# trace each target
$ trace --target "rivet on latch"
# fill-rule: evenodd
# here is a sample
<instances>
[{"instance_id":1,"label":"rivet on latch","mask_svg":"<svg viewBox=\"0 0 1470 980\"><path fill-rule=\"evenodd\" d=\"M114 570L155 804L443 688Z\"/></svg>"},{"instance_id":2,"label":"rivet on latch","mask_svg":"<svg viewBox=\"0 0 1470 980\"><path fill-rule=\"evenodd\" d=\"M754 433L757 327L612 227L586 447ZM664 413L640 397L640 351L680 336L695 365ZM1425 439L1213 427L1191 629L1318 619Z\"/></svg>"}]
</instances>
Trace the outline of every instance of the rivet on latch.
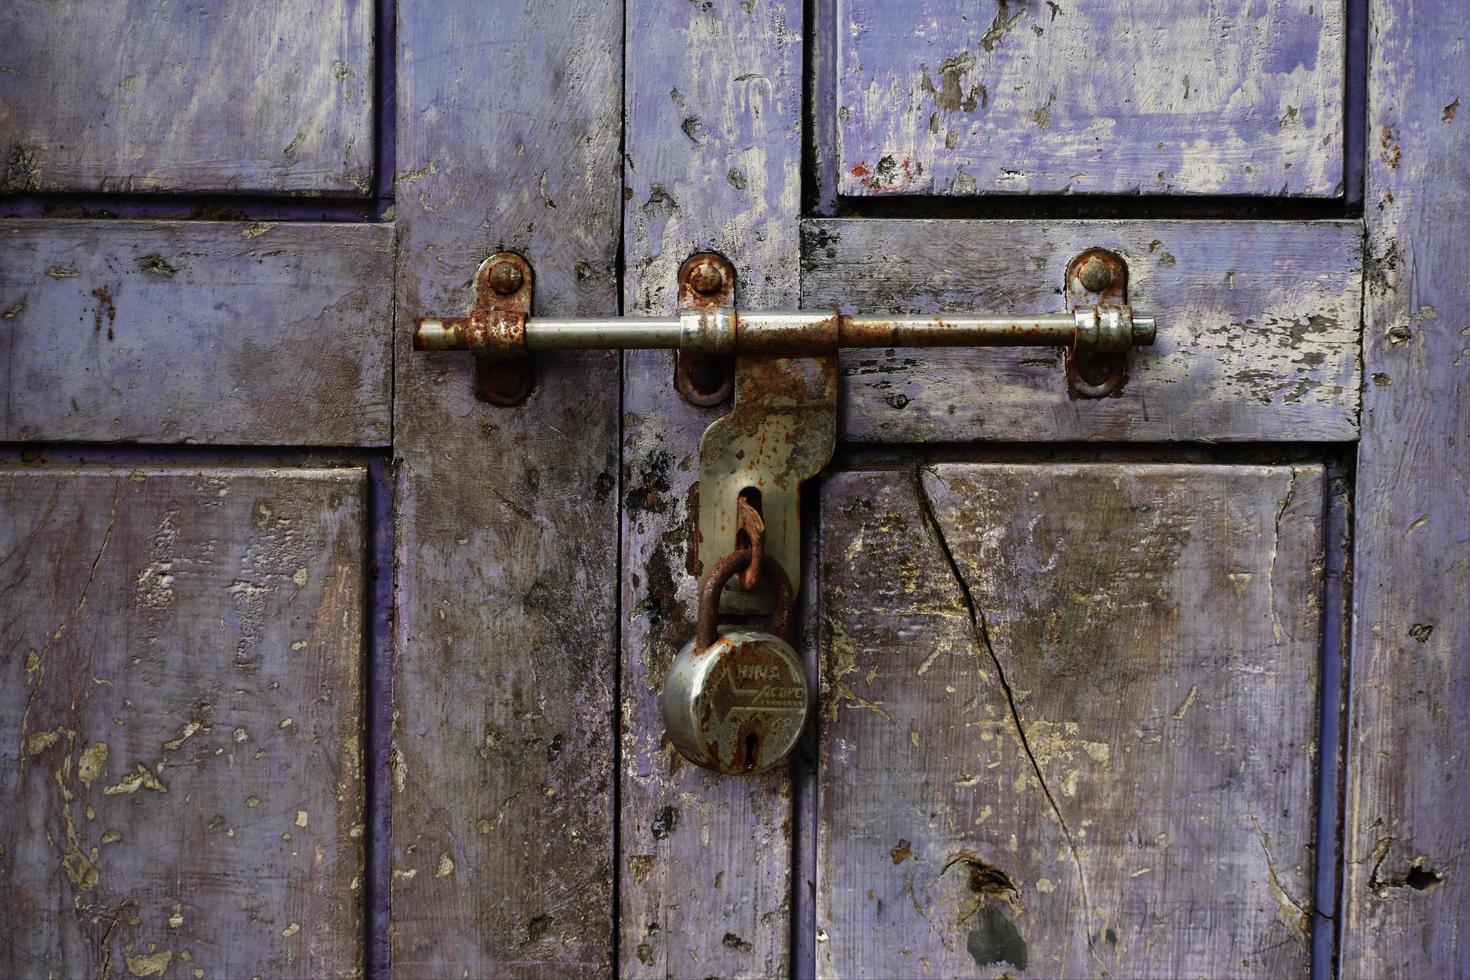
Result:
<instances>
[{"instance_id":1,"label":"rivet on latch","mask_svg":"<svg viewBox=\"0 0 1470 980\"><path fill-rule=\"evenodd\" d=\"M688 270L688 280L693 289L702 296L714 296L724 291L726 282L725 271L715 257L707 253L695 257L692 267Z\"/></svg>"},{"instance_id":2,"label":"rivet on latch","mask_svg":"<svg viewBox=\"0 0 1470 980\"><path fill-rule=\"evenodd\" d=\"M680 309L697 309L734 306L736 274L733 264L723 256L713 252L699 252L689 257L682 265L678 279L678 303ZM682 349L677 354L675 386L686 401L701 408L720 405L731 396L734 382L734 358L709 355Z\"/></svg>"},{"instance_id":3,"label":"rivet on latch","mask_svg":"<svg viewBox=\"0 0 1470 980\"><path fill-rule=\"evenodd\" d=\"M525 277L521 269L511 261L498 261L491 270L489 276L490 283L495 292L504 296L508 296L518 291L524 283Z\"/></svg>"},{"instance_id":4,"label":"rivet on latch","mask_svg":"<svg viewBox=\"0 0 1470 980\"><path fill-rule=\"evenodd\" d=\"M1105 291L1113 284L1113 273L1107 264L1096 254L1090 254L1083 263L1079 272L1079 279L1083 287L1090 292L1101 293Z\"/></svg>"}]
</instances>

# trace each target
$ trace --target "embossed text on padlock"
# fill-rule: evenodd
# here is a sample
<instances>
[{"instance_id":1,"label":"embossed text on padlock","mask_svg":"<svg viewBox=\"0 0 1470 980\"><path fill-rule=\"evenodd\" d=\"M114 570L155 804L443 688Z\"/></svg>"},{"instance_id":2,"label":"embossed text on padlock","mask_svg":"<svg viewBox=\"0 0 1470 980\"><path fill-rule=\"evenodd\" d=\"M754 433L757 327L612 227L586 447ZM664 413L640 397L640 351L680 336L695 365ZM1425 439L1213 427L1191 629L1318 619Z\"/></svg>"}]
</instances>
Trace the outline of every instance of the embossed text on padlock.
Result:
<instances>
[{"instance_id":1,"label":"embossed text on padlock","mask_svg":"<svg viewBox=\"0 0 1470 980\"><path fill-rule=\"evenodd\" d=\"M667 735L683 757L699 765L729 775L753 775L774 767L787 757L800 737L808 712L810 693L803 664L786 638L791 635L791 587L778 563L767 556L761 564L777 595L771 633L736 626L716 630L719 598L726 581L750 562L750 551L736 551L718 563L702 583L696 638L678 653L664 686L662 704Z\"/></svg>"}]
</instances>

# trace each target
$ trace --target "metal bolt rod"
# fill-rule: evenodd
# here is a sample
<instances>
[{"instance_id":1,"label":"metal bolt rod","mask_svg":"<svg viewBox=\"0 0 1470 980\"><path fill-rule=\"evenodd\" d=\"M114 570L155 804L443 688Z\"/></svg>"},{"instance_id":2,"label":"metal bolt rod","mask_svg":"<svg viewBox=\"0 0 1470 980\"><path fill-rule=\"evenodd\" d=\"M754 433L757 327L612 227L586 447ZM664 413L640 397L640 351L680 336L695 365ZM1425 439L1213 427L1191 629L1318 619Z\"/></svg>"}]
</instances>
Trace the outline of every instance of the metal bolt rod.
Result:
<instances>
[{"instance_id":1,"label":"metal bolt rod","mask_svg":"<svg viewBox=\"0 0 1470 980\"><path fill-rule=\"evenodd\" d=\"M681 321L676 317L651 317L628 316L607 318L566 318L532 317L527 320L526 345L532 351L583 349L676 349L680 347Z\"/></svg>"},{"instance_id":2,"label":"metal bolt rod","mask_svg":"<svg viewBox=\"0 0 1470 980\"><path fill-rule=\"evenodd\" d=\"M984 315L928 316L860 316L844 317L840 325L840 347L939 347L1008 346L1071 347L1078 337L1077 318L1071 313L1018 318ZM1142 319L1151 325L1151 317L1133 319L1135 333Z\"/></svg>"},{"instance_id":3,"label":"metal bolt rod","mask_svg":"<svg viewBox=\"0 0 1470 980\"><path fill-rule=\"evenodd\" d=\"M524 337L527 351L582 349L686 349L711 354L760 353L797 355L829 352L838 347L935 347L1014 346L1062 347L1085 351L1119 351L1154 343L1156 329L1154 317L1133 314L1126 307L1095 307L1023 318L1002 315L956 314L937 316L859 316L806 312L774 313L742 313L726 308L687 311L678 317L526 318ZM470 344L466 318L420 319L414 346L421 350L466 349Z\"/></svg>"}]
</instances>

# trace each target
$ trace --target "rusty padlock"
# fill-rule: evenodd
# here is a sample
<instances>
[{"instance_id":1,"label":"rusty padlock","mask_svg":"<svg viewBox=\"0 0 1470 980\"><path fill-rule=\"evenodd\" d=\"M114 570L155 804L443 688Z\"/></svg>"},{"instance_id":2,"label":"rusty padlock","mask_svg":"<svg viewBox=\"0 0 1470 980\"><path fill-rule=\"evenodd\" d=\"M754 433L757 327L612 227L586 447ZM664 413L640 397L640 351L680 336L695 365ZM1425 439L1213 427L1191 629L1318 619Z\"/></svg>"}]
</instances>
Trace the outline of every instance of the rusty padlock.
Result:
<instances>
[{"instance_id":1,"label":"rusty padlock","mask_svg":"<svg viewBox=\"0 0 1470 980\"><path fill-rule=\"evenodd\" d=\"M683 757L700 766L729 775L754 775L776 766L788 756L800 737L809 710L810 692L804 668L790 641L793 619L791 585L779 564L766 554L760 568L771 583L776 600L771 632L738 627L717 628L720 596L728 579L751 563L751 551L739 549L718 562L701 584L695 639L677 654L663 689L662 706L667 735Z\"/></svg>"}]
</instances>

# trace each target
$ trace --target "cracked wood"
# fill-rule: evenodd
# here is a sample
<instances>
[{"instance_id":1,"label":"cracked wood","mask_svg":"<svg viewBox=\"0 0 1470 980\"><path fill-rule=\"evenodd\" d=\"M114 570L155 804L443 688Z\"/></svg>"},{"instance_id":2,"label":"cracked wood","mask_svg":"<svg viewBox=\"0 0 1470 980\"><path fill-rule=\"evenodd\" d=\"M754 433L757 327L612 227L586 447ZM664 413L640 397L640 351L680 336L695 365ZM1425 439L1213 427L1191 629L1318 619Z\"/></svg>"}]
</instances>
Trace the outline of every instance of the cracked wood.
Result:
<instances>
[{"instance_id":1,"label":"cracked wood","mask_svg":"<svg viewBox=\"0 0 1470 980\"><path fill-rule=\"evenodd\" d=\"M834 473L822 487L822 714L817 897L818 973L825 976L962 975L1306 975L1309 965L1324 472L1320 465L1074 464L943 464L912 471Z\"/></svg>"}]
</instances>

